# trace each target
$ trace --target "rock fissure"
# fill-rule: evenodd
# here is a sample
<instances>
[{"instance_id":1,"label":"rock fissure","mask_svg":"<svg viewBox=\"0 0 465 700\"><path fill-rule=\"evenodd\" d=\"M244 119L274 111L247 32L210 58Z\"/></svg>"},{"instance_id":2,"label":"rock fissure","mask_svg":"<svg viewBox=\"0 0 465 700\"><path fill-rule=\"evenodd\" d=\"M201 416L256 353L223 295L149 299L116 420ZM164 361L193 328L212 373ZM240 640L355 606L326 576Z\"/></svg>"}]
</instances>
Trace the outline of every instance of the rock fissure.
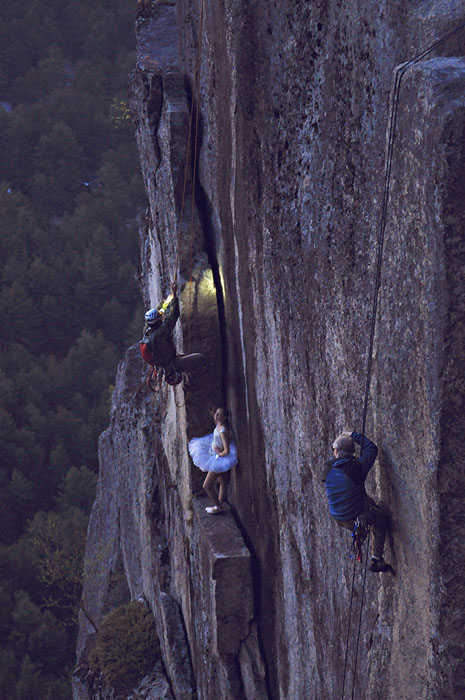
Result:
<instances>
[{"instance_id":1,"label":"rock fissure","mask_svg":"<svg viewBox=\"0 0 465 700\"><path fill-rule=\"evenodd\" d=\"M249 623L249 631L246 637L241 641L245 642L251 634L252 635L254 646L255 663L260 667L260 675L263 680L263 686L266 690L268 698L273 698L269 675L267 671L267 657L264 651L264 646L261 637L261 633L258 624L258 612L260 609L262 590L259 559L254 552L253 543L250 537L241 522L236 508L233 505L231 512L239 531L250 554L251 568L251 577L253 596L253 616Z\"/></svg>"},{"instance_id":2,"label":"rock fissure","mask_svg":"<svg viewBox=\"0 0 465 700\"><path fill-rule=\"evenodd\" d=\"M228 348L228 337L223 288L217 251L216 239L212 219L212 206L201 183L198 171L198 163L197 165L197 171L194 175L197 181L196 190L195 188L197 209L205 237L206 251L213 278L213 282L216 290L216 297L220 343L221 363L221 382L220 389L221 403L228 406L227 393L227 388L230 382L229 375Z\"/></svg>"}]
</instances>

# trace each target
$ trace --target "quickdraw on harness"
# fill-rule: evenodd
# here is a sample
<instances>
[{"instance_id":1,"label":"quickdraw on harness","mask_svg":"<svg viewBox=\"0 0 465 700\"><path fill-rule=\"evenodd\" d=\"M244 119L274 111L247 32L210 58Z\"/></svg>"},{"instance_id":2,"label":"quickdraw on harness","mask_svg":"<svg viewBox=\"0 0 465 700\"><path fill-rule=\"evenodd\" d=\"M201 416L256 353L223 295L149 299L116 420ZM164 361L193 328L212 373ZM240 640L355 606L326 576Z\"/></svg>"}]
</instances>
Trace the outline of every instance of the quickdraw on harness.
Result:
<instances>
[{"instance_id":1,"label":"quickdraw on harness","mask_svg":"<svg viewBox=\"0 0 465 700\"><path fill-rule=\"evenodd\" d=\"M155 366L151 366L146 382L149 389L156 393L160 390L162 378L164 377L166 383L172 386L174 386L181 383L183 379L182 373L173 367L169 368L159 368Z\"/></svg>"},{"instance_id":2,"label":"quickdraw on harness","mask_svg":"<svg viewBox=\"0 0 465 700\"><path fill-rule=\"evenodd\" d=\"M149 389L155 392L159 391L161 387L160 377L157 369L154 365L149 369L149 373L147 377L146 383Z\"/></svg>"},{"instance_id":3,"label":"quickdraw on harness","mask_svg":"<svg viewBox=\"0 0 465 700\"><path fill-rule=\"evenodd\" d=\"M363 545L368 535L369 529L365 519L363 515L360 515L355 521L354 529L351 534L353 539L354 553L351 557L355 557L356 561L361 563L363 560Z\"/></svg>"},{"instance_id":4,"label":"quickdraw on harness","mask_svg":"<svg viewBox=\"0 0 465 700\"><path fill-rule=\"evenodd\" d=\"M142 357L150 366L149 373L146 381L148 388L155 392L159 391L161 387L161 381L163 377L168 385L176 385L182 382L183 374L172 365L165 368L157 367L154 362L154 358L152 352L146 343L140 343L140 348Z\"/></svg>"}]
</instances>

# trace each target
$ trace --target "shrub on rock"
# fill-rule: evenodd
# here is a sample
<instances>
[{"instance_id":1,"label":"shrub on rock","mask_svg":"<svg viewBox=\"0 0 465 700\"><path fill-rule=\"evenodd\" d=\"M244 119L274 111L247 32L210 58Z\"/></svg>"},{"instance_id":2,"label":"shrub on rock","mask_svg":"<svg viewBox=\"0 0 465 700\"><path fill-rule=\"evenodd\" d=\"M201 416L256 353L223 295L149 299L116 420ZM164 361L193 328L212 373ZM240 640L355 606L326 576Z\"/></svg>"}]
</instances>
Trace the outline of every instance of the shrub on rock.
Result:
<instances>
[{"instance_id":1,"label":"shrub on rock","mask_svg":"<svg viewBox=\"0 0 465 700\"><path fill-rule=\"evenodd\" d=\"M118 691L124 691L135 687L138 683L153 667L160 654L159 643L153 616L150 611L143 603L135 601L116 608L106 615L99 628L95 645L92 650L90 657L90 663L93 668L101 673L107 685Z\"/></svg>"}]
</instances>

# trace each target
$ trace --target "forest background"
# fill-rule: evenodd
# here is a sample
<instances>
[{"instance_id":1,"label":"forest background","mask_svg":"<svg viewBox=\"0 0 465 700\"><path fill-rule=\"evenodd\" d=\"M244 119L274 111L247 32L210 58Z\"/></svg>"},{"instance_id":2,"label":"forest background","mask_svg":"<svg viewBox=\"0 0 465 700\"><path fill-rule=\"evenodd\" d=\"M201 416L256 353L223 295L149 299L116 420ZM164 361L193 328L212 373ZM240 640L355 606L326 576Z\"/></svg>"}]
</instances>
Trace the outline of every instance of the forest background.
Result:
<instances>
[{"instance_id":1,"label":"forest background","mask_svg":"<svg viewBox=\"0 0 465 700\"><path fill-rule=\"evenodd\" d=\"M139 338L142 311L136 278L138 251L138 222L146 205L127 102L126 78L135 62L135 3L124 0L46 0L24 0L21 4L1 2L0 43L0 602L0 697L4 700L62 700L71 698L70 678L75 661L76 619L79 607L85 535L96 484L98 435L108 424L110 402L117 362L125 347Z\"/></svg>"}]
</instances>

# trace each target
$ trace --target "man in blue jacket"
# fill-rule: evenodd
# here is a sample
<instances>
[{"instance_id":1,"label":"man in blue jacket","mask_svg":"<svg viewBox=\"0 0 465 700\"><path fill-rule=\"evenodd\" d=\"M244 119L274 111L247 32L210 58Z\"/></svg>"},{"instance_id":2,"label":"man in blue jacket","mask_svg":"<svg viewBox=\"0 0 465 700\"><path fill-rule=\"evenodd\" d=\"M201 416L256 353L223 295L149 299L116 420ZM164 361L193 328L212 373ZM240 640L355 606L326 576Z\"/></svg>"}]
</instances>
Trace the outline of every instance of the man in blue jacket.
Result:
<instances>
[{"instance_id":1,"label":"man in blue jacket","mask_svg":"<svg viewBox=\"0 0 465 700\"><path fill-rule=\"evenodd\" d=\"M353 531L355 526L355 521L360 515L364 516L366 523L371 526L373 532L372 557L369 567L370 571L377 572L385 572L391 570L391 566L384 561L383 554L387 522L387 516L371 497L366 494L364 483L370 470L376 459L378 452L377 446L366 437L356 432L350 433L346 432L337 437L332 446L334 458L328 462L324 478L331 516L336 520L339 525ZM355 453L355 442L361 446L361 454L357 459Z\"/></svg>"}]
</instances>

